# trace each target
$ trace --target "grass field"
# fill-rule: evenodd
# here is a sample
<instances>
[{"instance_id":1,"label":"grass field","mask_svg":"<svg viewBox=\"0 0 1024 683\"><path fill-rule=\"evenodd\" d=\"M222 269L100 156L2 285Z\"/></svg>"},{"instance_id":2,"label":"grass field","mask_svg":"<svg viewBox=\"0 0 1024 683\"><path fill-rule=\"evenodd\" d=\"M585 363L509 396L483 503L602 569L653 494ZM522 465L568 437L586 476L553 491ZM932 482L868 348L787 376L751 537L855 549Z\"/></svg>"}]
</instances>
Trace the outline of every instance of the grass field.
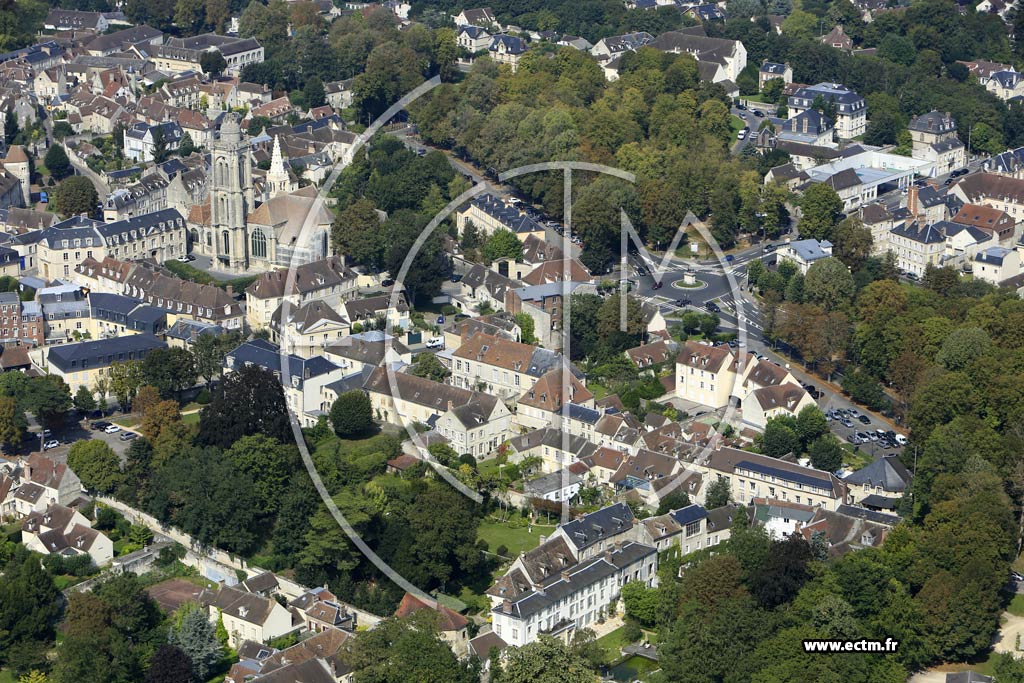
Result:
<instances>
[{"instance_id":1,"label":"grass field","mask_svg":"<svg viewBox=\"0 0 1024 683\"><path fill-rule=\"evenodd\" d=\"M0 671L0 683L16 683L17 681L12 671L4 669Z\"/></svg>"},{"instance_id":2,"label":"grass field","mask_svg":"<svg viewBox=\"0 0 1024 683\"><path fill-rule=\"evenodd\" d=\"M621 627L597 639L596 644L604 651L606 661L610 662L615 661L621 657L620 649L626 645L630 644L625 638L625 627Z\"/></svg>"},{"instance_id":3,"label":"grass field","mask_svg":"<svg viewBox=\"0 0 1024 683\"><path fill-rule=\"evenodd\" d=\"M736 135L740 130L744 128L746 124L744 120L734 115L730 117L730 123L733 139L735 139Z\"/></svg>"},{"instance_id":4,"label":"grass field","mask_svg":"<svg viewBox=\"0 0 1024 683\"><path fill-rule=\"evenodd\" d=\"M182 421L187 424L198 424L200 417L200 411L189 413L182 416Z\"/></svg>"},{"instance_id":5,"label":"grass field","mask_svg":"<svg viewBox=\"0 0 1024 683\"><path fill-rule=\"evenodd\" d=\"M514 528L493 518L489 518L480 523L478 537L484 540L488 543L491 552L495 552L498 546L505 545L508 549L508 555L513 558L521 552L534 548L538 545L540 535L548 535L554 530L554 526L546 526L534 525L531 533L526 526Z\"/></svg>"},{"instance_id":6,"label":"grass field","mask_svg":"<svg viewBox=\"0 0 1024 683\"><path fill-rule=\"evenodd\" d=\"M1015 594L1006 609L1006 611L1015 616L1024 616L1024 595L1019 594Z\"/></svg>"}]
</instances>

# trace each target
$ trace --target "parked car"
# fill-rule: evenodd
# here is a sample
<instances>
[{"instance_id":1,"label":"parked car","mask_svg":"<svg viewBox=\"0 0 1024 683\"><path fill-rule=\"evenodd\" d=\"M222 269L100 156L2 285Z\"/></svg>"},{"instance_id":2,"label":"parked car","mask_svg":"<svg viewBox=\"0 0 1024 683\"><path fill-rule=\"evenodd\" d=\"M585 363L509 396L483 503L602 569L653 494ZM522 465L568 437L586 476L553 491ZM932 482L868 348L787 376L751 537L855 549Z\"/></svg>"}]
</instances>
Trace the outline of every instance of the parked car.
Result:
<instances>
[{"instance_id":1,"label":"parked car","mask_svg":"<svg viewBox=\"0 0 1024 683\"><path fill-rule=\"evenodd\" d=\"M46 191L40 191L39 194L39 202L42 203L48 203L48 192Z\"/></svg>"},{"instance_id":2,"label":"parked car","mask_svg":"<svg viewBox=\"0 0 1024 683\"><path fill-rule=\"evenodd\" d=\"M854 424L849 418L845 417L840 420L840 421L843 426L847 428L853 428Z\"/></svg>"},{"instance_id":3,"label":"parked car","mask_svg":"<svg viewBox=\"0 0 1024 683\"><path fill-rule=\"evenodd\" d=\"M900 446L905 446L907 442L907 437L902 434L896 434L894 439L896 443Z\"/></svg>"},{"instance_id":4,"label":"parked car","mask_svg":"<svg viewBox=\"0 0 1024 683\"><path fill-rule=\"evenodd\" d=\"M754 117L755 116L759 118L763 118L765 115L763 111L759 110L753 110Z\"/></svg>"},{"instance_id":5,"label":"parked car","mask_svg":"<svg viewBox=\"0 0 1024 683\"><path fill-rule=\"evenodd\" d=\"M111 424L103 429L104 433L111 434L116 433L121 431L121 428L115 424Z\"/></svg>"},{"instance_id":6,"label":"parked car","mask_svg":"<svg viewBox=\"0 0 1024 683\"><path fill-rule=\"evenodd\" d=\"M846 440L852 444L857 444L862 443L856 433L852 433L846 437Z\"/></svg>"},{"instance_id":7,"label":"parked car","mask_svg":"<svg viewBox=\"0 0 1024 683\"><path fill-rule=\"evenodd\" d=\"M675 304L679 307L683 307L691 305L692 301L688 298L681 298L676 300Z\"/></svg>"},{"instance_id":8,"label":"parked car","mask_svg":"<svg viewBox=\"0 0 1024 683\"><path fill-rule=\"evenodd\" d=\"M112 423L105 421L95 421L90 424L90 427L94 430L100 430L104 429Z\"/></svg>"},{"instance_id":9,"label":"parked car","mask_svg":"<svg viewBox=\"0 0 1024 683\"><path fill-rule=\"evenodd\" d=\"M119 437L121 441L129 441L134 439L138 437L138 433L128 431L124 431Z\"/></svg>"},{"instance_id":10,"label":"parked car","mask_svg":"<svg viewBox=\"0 0 1024 683\"><path fill-rule=\"evenodd\" d=\"M450 282L456 283L460 282L462 278L462 275L456 274L453 273L450 278Z\"/></svg>"},{"instance_id":11,"label":"parked car","mask_svg":"<svg viewBox=\"0 0 1024 683\"><path fill-rule=\"evenodd\" d=\"M777 249L777 245L769 243L765 245L763 249L765 253L769 253L773 252Z\"/></svg>"},{"instance_id":12,"label":"parked car","mask_svg":"<svg viewBox=\"0 0 1024 683\"><path fill-rule=\"evenodd\" d=\"M715 313L721 312L721 309L719 305L712 301L710 301L705 304L705 309L709 311Z\"/></svg>"},{"instance_id":13,"label":"parked car","mask_svg":"<svg viewBox=\"0 0 1024 683\"><path fill-rule=\"evenodd\" d=\"M857 419L863 424L866 425L870 424L871 422L870 418L866 415L861 414L863 415L859 415Z\"/></svg>"},{"instance_id":14,"label":"parked car","mask_svg":"<svg viewBox=\"0 0 1024 683\"><path fill-rule=\"evenodd\" d=\"M445 316L440 314L437 318L436 322L439 326L445 324Z\"/></svg>"},{"instance_id":15,"label":"parked car","mask_svg":"<svg viewBox=\"0 0 1024 683\"><path fill-rule=\"evenodd\" d=\"M44 443L43 448L44 451L59 447L62 444L57 440L49 440Z\"/></svg>"},{"instance_id":16,"label":"parked car","mask_svg":"<svg viewBox=\"0 0 1024 683\"><path fill-rule=\"evenodd\" d=\"M725 258L726 262L731 263L735 260L734 256L730 254L731 255L726 255Z\"/></svg>"},{"instance_id":17,"label":"parked car","mask_svg":"<svg viewBox=\"0 0 1024 683\"><path fill-rule=\"evenodd\" d=\"M444 339L441 337L435 337L427 340L426 345L427 348L444 348Z\"/></svg>"}]
</instances>

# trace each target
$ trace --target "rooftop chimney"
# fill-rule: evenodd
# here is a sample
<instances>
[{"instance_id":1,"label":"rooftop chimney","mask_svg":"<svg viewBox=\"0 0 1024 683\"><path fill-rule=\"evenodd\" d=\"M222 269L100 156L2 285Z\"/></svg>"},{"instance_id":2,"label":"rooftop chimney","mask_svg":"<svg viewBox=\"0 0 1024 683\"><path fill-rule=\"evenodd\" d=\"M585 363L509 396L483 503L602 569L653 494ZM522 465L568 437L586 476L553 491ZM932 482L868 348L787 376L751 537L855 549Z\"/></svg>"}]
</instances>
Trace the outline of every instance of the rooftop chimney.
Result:
<instances>
[{"instance_id":1,"label":"rooftop chimney","mask_svg":"<svg viewBox=\"0 0 1024 683\"><path fill-rule=\"evenodd\" d=\"M908 190L907 208L909 213L913 216L917 217L919 204L918 201L918 196L919 188L915 185L911 185Z\"/></svg>"}]
</instances>

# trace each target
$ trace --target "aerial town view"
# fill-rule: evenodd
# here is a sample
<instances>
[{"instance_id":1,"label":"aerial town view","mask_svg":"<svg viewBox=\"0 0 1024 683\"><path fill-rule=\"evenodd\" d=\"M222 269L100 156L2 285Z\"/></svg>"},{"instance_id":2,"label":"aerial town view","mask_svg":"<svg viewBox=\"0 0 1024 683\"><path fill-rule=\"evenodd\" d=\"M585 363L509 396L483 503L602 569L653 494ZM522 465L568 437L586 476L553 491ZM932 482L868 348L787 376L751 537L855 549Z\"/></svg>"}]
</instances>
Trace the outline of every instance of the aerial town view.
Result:
<instances>
[{"instance_id":1,"label":"aerial town view","mask_svg":"<svg viewBox=\"0 0 1024 683\"><path fill-rule=\"evenodd\" d=\"M0 683L1024 683L1024 3L1008 0L570 0L318 0L3 0L0 20Z\"/></svg>"}]
</instances>

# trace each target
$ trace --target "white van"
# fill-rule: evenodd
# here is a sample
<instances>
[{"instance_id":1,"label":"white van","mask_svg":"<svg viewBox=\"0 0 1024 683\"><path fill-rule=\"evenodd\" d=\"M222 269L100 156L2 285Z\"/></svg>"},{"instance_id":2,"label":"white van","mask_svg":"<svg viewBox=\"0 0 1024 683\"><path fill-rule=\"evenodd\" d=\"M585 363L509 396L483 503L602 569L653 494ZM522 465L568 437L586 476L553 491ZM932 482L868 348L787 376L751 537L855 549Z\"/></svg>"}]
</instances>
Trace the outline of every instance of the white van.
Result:
<instances>
[{"instance_id":1,"label":"white van","mask_svg":"<svg viewBox=\"0 0 1024 683\"><path fill-rule=\"evenodd\" d=\"M901 446L905 446L907 442L907 437L902 434L897 434L895 438L897 444Z\"/></svg>"},{"instance_id":2,"label":"white van","mask_svg":"<svg viewBox=\"0 0 1024 683\"><path fill-rule=\"evenodd\" d=\"M426 343L426 347L431 349L444 347L444 339L441 337L435 337L427 340Z\"/></svg>"}]
</instances>

